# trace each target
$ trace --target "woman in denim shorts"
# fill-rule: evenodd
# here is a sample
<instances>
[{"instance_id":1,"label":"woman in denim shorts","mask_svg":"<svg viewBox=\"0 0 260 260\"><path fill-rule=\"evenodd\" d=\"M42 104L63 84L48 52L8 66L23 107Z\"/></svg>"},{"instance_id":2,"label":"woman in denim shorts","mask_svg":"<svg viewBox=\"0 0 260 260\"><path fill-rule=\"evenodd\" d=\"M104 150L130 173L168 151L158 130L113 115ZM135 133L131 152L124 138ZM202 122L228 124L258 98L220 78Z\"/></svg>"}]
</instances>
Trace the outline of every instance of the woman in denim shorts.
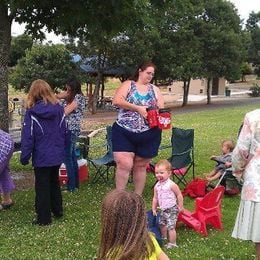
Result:
<instances>
[{"instance_id":1,"label":"woman in denim shorts","mask_svg":"<svg viewBox=\"0 0 260 260\"><path fill-rule=\"evenodd\" d=\"M130 172L132 172L135 189L135 193L142 194L146 180L146 165L150 162L151 158L157 155L159 146L161 141L161 131L158 127L150 128L147 122L147 108L152 107L156 109L164 108L164 101L161 93L158 87L150 83L153 78L155 70L155 65L151 62L143 62L138 68L132 79L124 82L122 84L117 90L113 99L113 104L119 108L118 117L112 128L112 142L114 158L117 164L116 173L116 189L125 189L127 184Z\"/></svg>"}]
</instances>

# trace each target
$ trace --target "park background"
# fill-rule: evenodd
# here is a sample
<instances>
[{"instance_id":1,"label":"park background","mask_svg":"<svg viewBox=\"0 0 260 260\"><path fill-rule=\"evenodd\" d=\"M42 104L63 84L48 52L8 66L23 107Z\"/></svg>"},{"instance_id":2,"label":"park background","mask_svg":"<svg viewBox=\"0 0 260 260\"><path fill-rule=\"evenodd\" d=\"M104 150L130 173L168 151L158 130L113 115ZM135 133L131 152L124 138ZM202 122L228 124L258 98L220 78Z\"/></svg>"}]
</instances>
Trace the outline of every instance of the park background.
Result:
<instances>
[{"instance_id":1,"label":"park background","mask_svg":"<svg viewBox=\"0 0 260 260\"><path fill-rule=\"evenodd\" d=\"M113 95L114 88L119 85L120 81L110 87L112 76L103 78L106 69L116 65L126 70L117 77L123 80L141 60L149 58L155 62L158 68L155 81L168 96L167 86L176 80L183 81L183 98L177 107L191 107L188 113L179 115L175 102L171 102L173 126L195 129L195 143L196 177L212 168L212 162L208 159L210 155L218 153L220 141L224 138L232 138L236 140L238 129L246 112L258 107L258 98L247 97L249 101L256 100L254 104L214 110L208 109L222 98L234 100L234 94L228 97L212 95L212 79L223 77L233 84L246 79L246 74L257 75L259 71L259 9L252 9L247 19L242 21L233 5L228 1L217 0L205 1L126 1L107 1L102 4L97 1L75 1L71 3L61 0L55 9L51 0L41 3L33 0L27 7L21 2L4 1L0 3L1 18L0 24L3 34L0 40L1 53L0 66L0 115L2 119L0 125L1 129L9 129L8 99L14 97L23 98L33 79L38 78L46 79L57 92L61 89L65 80L72 71L82 79L84 92L88 89L87 95L93 94L94 101L86 115L86 123L91 118L97 118L107 109L98 106L104 97ZM6 236L0 243L0 259L94 259L98 245L100 226L100 206L103 196L115 186L111 173L110 182L93 184L89 182L83 183L80 190L74 197L64 193L65 218L46 229L32 226L34 190L31 164L23 168L19 162L19 153L12 158L11 170L17 184L18 189L14 194L15 205L11 211L0 212L0 232ZM168 252L170 258L199 259L254 259L254 249L252 243L235 240L230 237L240 197L224 197L223 206L224 231L210 230L208 237L201 237L192 230L182 227L178 231L180 249ZM205 111L197 111L190 106L194 104L189 99L189 83L192 78L207 78L207 96L202 101ZM41 30L46 26L57 33L61 32L67 35L60 46L43 40ZM72 63L71 53L81 54L84 62L91 57L98 57L90 62L95 71L92 75L82 72L80 63ZM27 34L11 37L11 25L13 21L27 22ZM153 176L148 174L148 181L144 196L148 209L151 203ZM248 91L252 87L258 94L259 82L257 78L253 81L248 81ZM91 123L91 127L97 128L103 127L112 122L101 119L97 124ZM185 207L192 209L195 201L185 198ZM169 142L170 131L165 131L163 139L165 143ZM158 158L165 158L168 154L160 154ZM99 142L104 139L104 135L97 138ZM93 173L90 168L90 180ZM90 130L90 124L85 127Z\"/></svg>"}]
</instances>

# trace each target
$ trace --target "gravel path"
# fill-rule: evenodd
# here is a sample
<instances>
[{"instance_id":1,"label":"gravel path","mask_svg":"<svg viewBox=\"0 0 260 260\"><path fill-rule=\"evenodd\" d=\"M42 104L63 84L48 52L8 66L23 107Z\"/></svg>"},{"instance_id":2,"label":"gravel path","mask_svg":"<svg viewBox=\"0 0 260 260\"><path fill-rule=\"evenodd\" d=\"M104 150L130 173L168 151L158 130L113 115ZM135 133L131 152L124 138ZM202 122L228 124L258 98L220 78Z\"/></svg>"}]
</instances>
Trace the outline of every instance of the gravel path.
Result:
<instances>
[{"instance_id":1,"label":"gravel path","mask_svg":"<svg viewBox=\"0 0 260 260\"><path fill-rule=\"evenodd\" d=\"M175 102L172 104L165 104L171 109L172 113L177 114L197 112L209 110L213 110L237 106L242 106L250 104L260 104L260 97L252 98L247 95L240 95L242 96L220 97L212 98L211 104L206 104L206 100L200 101L191 101L187 106L181 107L181 102ZM101 124L105 125L110 124L115 121L117 115L117 111L108 111L100 110L95 114L87 113L84 120L83 127L84 130L89 130L89 131L97 129L97 126Z\"/></svg>"}]
</instances>

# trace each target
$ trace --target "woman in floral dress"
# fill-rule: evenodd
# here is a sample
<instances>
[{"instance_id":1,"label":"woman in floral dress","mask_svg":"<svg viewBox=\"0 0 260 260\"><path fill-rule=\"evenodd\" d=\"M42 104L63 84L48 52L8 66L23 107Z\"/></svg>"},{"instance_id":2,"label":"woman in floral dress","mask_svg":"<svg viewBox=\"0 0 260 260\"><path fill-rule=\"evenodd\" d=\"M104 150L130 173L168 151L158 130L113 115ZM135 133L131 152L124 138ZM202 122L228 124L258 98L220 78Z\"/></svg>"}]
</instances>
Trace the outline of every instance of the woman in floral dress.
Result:
<instances>
[{"instance_id":1,"label":"woman in floral dress","mask_svg":"<svg viewBox=\"0 0 260 260\"><path fill-rule=\"evenodd\" d=\"M68 126L68 129L66 137L65 160L66 169L68 177L67 190L73 192L79 188L79 184L78 167L76 155L75 153L77 140L80 133L80 128L83 117L84 110L86 106L86 100L81 91L81 85L79 81L75 78L70 78L66 83L65 90L57 95L58 98L63 99L62 105L64 106L64 109Z\"/></svg>"},{"instance_id":2,"label":"woman in floral dress","mask_svg":"<svg viewBox=\"0 0 260 260\"><path fill-rule=\"evenodd\" d=\"M241 193L241 200L233 232L232 237L244 240L249 240L255 243L256 251L256 257L260 257L260 220L259 222L260 215L260 109L257 109L246 114L241 132L236 146L232 154L232 164L235 174L243 179L243 187Z\"/></svg>"}]
</instances>

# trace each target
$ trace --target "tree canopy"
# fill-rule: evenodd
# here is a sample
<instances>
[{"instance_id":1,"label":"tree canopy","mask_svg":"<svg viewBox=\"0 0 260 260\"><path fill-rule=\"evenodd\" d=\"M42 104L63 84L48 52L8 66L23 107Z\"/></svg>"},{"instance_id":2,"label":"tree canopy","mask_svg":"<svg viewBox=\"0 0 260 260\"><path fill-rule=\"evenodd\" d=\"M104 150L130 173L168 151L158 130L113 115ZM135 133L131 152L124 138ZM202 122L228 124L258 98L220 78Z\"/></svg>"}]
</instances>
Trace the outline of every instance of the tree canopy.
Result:
<instances>
[{"instance_id":1,"label":"tree canopy","mask_svg":"<svg viewBox=\"0 0 260 260\"><path fill-rule=\"evenodd\" d=\"M60 88L64 85L65 79L69 78L70 76L79 74L79 69L78 71L76 64L72 60L71 54L64 45L45 45L35 44L31 50L27 50L24 58L20 59L16 68L10 77L10 83L17 89L25 89L25 91L28 91L32 81L40 78L48 82L53 89Z\"/></svg>"},{"instance_id":2,"label":"tree canopy","mask_svg":"<svg viewBox=\"0 0 260 260\"><path fill-rule=\"evenodd\" d=\"M35 38L43 39L44 37L42 30L46 27L48 31L53 31L57 33L67 34L77 36L79 32L84 31L87 33L95 31L98 34L115 34L122 30L125 26L129 26L135 19L136 15L140 14L143 5L145 5L149 2L145 0L128 0L120 1L108 0L104 1L96 0L79 0L69 1L65 0L55 1L45 1L33 0L29 1L3 0L0 3L0 90L0 117L7 120L0 121L0 128L8 131L8 68L11 38L11 25L14 20L20 23L26 23L27 33L31 35Z\"/></svg>"},{"instance_id":3,"label":"tree canopy","mask_svg":"<svg viewBox=\"0 0 260 260\"><path fill-rule=\"evenodd\" d=\"M24 34L23 34L16 37L12 37L11 43L10 56L9 62L9 66L14 66L17 64L18 60L25 56L25 54L26 50L30 50L33 44L33 40L31 36Z\"/></svg>"},{"instance_id":4,"label":"tree canopy","mask_svg":"<svg viewBox=\"0 0 260 260\"><path fill-rule=\"evenodd\" d=\"M35 38L42 39L43 35L41 30L46 27L50 31L66 35L73 39L80 39L74 48L83 56L97 56L96 67L98 71L95 84L94 98L97 102L103 77L102 73L104 64L119 66L130 72L132 68L142 61L148 59L153 61L157 64L156 82L169 83L175 79L184 81L184 106L187 102L190 79L200 77L212 78L224 76L228 78L235 78L240 75L241 65L244 58L244 43L241 39L241 22L233 4L224 0L177 0L173 1L143 0L104 1L96 0L74 0L73 2L65 0L55 1L45 1L33 0L25 4L23 1L0 1L0 51L1 55L0 62L0 99L5 101L0 104L0 116L7 119L7 68L9 56L11 37L10 32L12 20L26 23L27 32ZM27 52L26 57L17 65L17 71L12 78L12 82L19 87L28 86L29 78L33 79L42 75L45 69L45 76L56 85L52 78L50 71L55 62L51 63L45 53L46 64L51 68L40 69L33 59L36 54L34 49L31 53ZM28 70L30 61L38 70ZM0 128L7 128L6 121L0 123ZM60 73L58 80L65 74ZM250 22L250 29L255 23ZM20 76L25 73L25 78ZM22 69L23 65L28 67Z\"/></svg>"},{"instance_id":5,"label":"tree canopy","mask_svg":"<svg viewBox=\"0 0 260 260\"><path fill-rule=\"evenodd\" d=\"M250 12L249 18L246 25L247 30L250 32L251 40L248 51L248 58L249 62L253 63L253 64L255 67L255 71L258 76L260 76L260 12L256 13L252 12L251 14Z\"/></svg>"}]
</instances>

